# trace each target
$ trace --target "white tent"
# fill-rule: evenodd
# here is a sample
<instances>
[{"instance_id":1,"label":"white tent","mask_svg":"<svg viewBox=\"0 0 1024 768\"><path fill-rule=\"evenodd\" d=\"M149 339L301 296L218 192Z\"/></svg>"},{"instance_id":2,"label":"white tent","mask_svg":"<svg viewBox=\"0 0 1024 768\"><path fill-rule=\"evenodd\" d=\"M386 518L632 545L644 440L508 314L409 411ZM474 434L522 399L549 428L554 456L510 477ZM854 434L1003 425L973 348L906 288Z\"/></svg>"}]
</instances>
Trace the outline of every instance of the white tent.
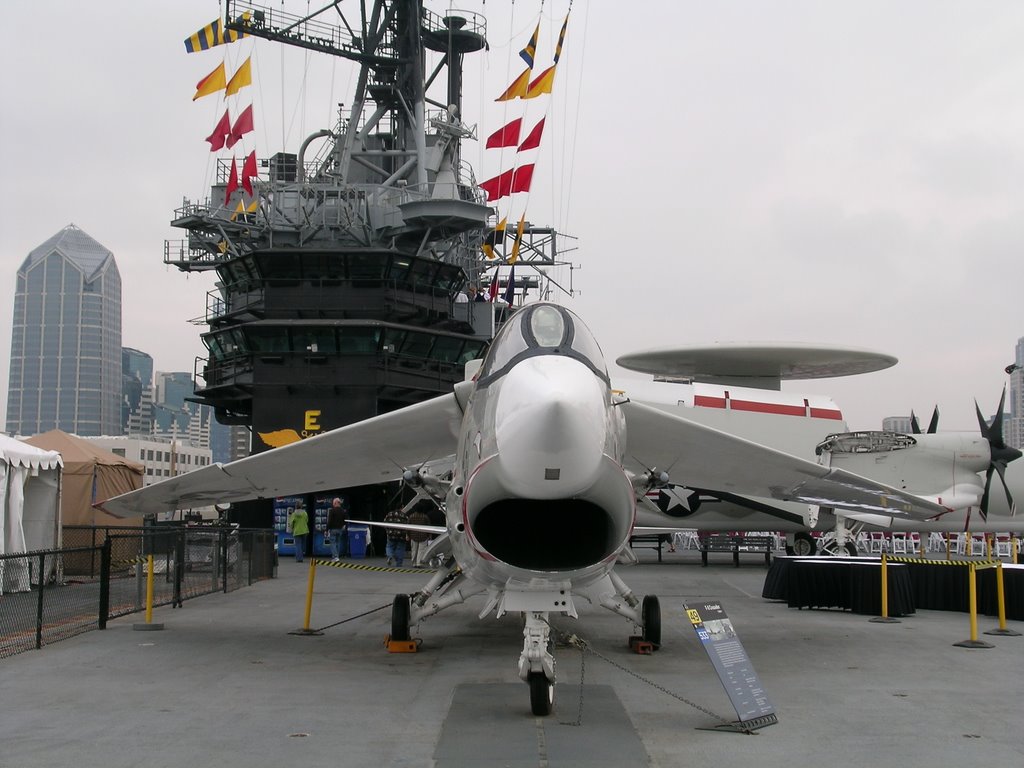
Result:
<instances>
[{"instance_id":1,"label":"white tent","mask_svg":"<svg viewBox=\"0 0 1024 768\"><path fill-rule=\"evenodd\" d=\"M35 550L60 548L60 483L63 463L59 452L40 449L4 435L0 434L0 555L16 554ZM4 558L0 560L0 593L29 590L31 579L28 559Z\"/></svg>"}]
</instances>

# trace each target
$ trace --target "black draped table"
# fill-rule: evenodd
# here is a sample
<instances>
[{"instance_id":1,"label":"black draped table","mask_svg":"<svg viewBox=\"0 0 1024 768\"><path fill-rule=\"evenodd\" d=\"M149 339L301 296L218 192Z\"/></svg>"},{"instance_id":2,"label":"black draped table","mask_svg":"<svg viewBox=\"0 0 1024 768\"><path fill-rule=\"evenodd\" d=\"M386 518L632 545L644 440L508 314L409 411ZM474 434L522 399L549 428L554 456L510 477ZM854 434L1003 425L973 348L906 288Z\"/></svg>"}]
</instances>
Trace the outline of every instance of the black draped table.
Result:
<instances>
[{"instance_id":1,"label":"black draped table","mask_svg":"<svg viewBox=\"0 0 1024 768\"><path fill-rule=\"evenodd\" d=\"M910 565L915 607L921 609L958 611L965 612L969 611L969 566L928 560ZM1013 620L1024 620L1024 565L1003 564L1004 597L1006 618ZM998 616L998 593L996 568L987 567L976 571L976 580L978 611L981 615Z\"/></svg>"},{"instance_id":2,"label":"black draped table","mask_svg":"<svg viewBox=\"0 0 1024 768\"><path fill-rule=\"evenodd\" d=\"M806 608L838 608L865 615L881 616L881 564L879 560L862 558L804 557L780 557L775 558L765 579L762 598L787 601L789 607ZM915 612L914 593L909 566L901 563L890 563L888 573L888 615L892 617L909 615Z\"/></svg>"}]
</instances>

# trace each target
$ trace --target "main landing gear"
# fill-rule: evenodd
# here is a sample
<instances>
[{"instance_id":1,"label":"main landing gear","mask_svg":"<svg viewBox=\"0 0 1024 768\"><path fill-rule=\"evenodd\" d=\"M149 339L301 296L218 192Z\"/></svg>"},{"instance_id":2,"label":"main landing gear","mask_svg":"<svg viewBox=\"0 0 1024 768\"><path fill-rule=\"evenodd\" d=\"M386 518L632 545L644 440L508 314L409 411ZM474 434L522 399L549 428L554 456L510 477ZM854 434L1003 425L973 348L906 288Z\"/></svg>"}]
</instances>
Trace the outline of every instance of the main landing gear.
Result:
<instances>
[{"instance_id":1,"label":"main landing gear","mask_svg":"<svg viewBox=\"0 0 1024 768\"><path fill-rule=\"evenodd\" d=\"M408 595L404 594L399 594L394 597L392 608L391 632L390 639L394 641L408 641L410 638L410 599Z\"/></svg>"},{"instance_id":2,"label":"main landing gear","mask_svg":"<svg viewBox=\"0 0 1024 768\"><path fill-rule=\"evenodd\" d=\"M531 714L542 717L550 715L554 706L556 677L548 610L530 610L543 605L559 604L559 613L573 617L577 615L570 595L581 596L626 618L641 629L639 640L643 641L646 653L660 648L662 632L660 601L655 595L648 595L639 600L613 571L602 580L577 593L567 589L555 594L538 593L531 590L493 590L479 618L486 616L497 606L499 617L507 611L518 611L524 616L523 647L518 664L518 675L529 687ZM484 590L483 585L467 582L452 561L443 571L439 571L421 591L412 595L400 594L393 598L390 642L409 642L411 635L410 627L421 620Z\"/></svg>"},{"instance_id":3,"label":"main landing gear","mask_svg":"<svg viewBox=\"0 0 1024 768\"><path fill-rule=\"evenodd\" d=\"M547 611L527 611L524 615L524 646L519 662L519 676L528 683L530 693L531 711L534 716L547 716L552 712L554 700L555 661L551 652L550 627Z\"/></svg>"}]
</instances>

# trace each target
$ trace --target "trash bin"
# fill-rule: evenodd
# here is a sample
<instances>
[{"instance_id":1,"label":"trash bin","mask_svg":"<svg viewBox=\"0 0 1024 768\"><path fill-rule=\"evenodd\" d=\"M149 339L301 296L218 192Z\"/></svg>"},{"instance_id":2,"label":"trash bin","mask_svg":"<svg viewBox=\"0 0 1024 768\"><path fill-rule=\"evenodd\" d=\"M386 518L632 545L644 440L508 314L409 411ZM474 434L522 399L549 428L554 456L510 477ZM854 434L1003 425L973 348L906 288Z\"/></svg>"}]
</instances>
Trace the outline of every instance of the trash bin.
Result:
<instances>
[{"instance_id":1,"label":"trash bin","mask_svg":"<svg viewBox=\"0 0 1024 768\"><path fill-rule=\"evenodd\" d=\"M353 526L349 524L348 529L349 557L353 558L365 558L367 548L368 528L364 526Z\"/></svg>"}]
</instances>

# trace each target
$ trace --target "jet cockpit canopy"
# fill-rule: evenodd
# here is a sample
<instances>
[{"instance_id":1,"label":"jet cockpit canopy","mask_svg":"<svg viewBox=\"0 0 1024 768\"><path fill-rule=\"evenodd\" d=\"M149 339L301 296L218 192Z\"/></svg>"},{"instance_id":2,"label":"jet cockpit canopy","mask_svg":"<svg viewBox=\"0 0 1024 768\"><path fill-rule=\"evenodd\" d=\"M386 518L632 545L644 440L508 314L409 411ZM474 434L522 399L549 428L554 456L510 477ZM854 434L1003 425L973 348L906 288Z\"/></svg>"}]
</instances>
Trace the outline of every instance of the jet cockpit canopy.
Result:
<instances>
[{"instance_id":1,"label":"jet cockpit canopy","mask_svg":"<svg viewBox=\"0 0 1024 768\"><path fill-rule=\"evenodd\" d=\"M608 384L609 378L605 361L600 348L590 331L574 313L559 305L548 303L536 303L518 310L504 325L492 341L488 354L483 363L477 385L486 386L506 373L518 363L527 358L544 355L557 355L578 360L589 368L600 378Z\"/></svg>"}]
</instances>

